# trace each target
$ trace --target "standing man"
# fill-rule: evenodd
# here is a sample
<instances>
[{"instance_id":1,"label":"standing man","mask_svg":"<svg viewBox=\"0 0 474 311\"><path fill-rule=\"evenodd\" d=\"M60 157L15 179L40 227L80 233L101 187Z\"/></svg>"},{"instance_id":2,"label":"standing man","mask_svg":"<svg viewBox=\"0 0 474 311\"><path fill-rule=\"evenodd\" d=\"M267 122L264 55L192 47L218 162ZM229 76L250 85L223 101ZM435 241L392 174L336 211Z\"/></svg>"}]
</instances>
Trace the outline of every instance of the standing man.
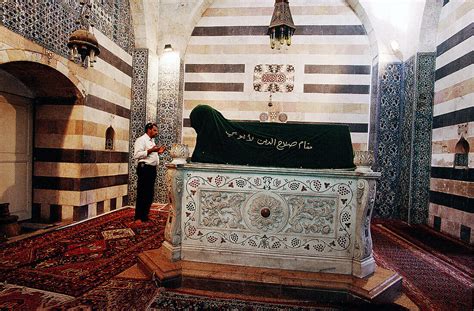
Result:
<instances>
[{"instance_id":1,"label":"standing man","mask_svg":"<svg viewBox=\"0 0 474 311\"><path fill-rule=\"evenodd\" d=\"M158 155L164 152L165 148L164 146L158 147L155 143L154 139L158 134L158 128L156 123L147 123L145 126L145 133L137 139L134 145L134 159L138 160L137 167L137 174L138 178L137 187L137 196L135 214L135 220L139 222L142 221L148 221L148 216L151 204L152 204L154 195L154 186L157 173L156 168L159 163L159 157Z\"/></svg>"}]
</instances>

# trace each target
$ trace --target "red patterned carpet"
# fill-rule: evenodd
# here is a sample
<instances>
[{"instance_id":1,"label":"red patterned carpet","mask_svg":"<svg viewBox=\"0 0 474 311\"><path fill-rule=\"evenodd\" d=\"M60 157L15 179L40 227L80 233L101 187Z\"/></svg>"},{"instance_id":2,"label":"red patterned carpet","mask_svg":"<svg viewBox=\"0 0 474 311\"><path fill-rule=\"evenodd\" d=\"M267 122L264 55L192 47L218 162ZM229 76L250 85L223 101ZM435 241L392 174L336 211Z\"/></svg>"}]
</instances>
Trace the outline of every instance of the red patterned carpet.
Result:
<instances>
[{"instance_id":1,"label":"red patterned carpet","mask_svg":"<svg viewBox=\"0 0 474 311\"><path fill-rule=\"evenodd\" d=\"M472 277L474 277L474 247L463 243L463 242L452 239L445 236L424 225L410 225L404 222L398 221L392 221L387 220L378 222L391 231L426 251L461 270Z\"/></svg>"},{"instance_id":2,"label":"red patterned carpet","mask_svg":"<svg viewBox=\"0 0 474 311\"><path fill-rule=\"evenodd\" d=\"M14 285L4 284L0 284L0 310L16 311L31 310L44 310L55 306L59 304L68 302L73 300L75 298L70 296L48 292Z\"/></svg>"},{"instance_id":3,"label":"red patterned carpet","mask_svg":"<svg viewBox=\"0 0 474 311\"><path fill-rule=\"evenodd\" d=\"M135 225L133 221L134 209L124 209L76 225L52 232L18 241L7 245L0 251L0 281L65 294L77 297L106 281L136 263L138 254L143 251L160 247L164 236L163 232L166 221L167 211L152 211L150 215L151 221L140 226Z\"/></svg>"},{"instance_id":4,"label":"red patterned carpet","mask_svg":"<svg viewBox=\"0 0 474 311\"><path fill-rule=\"evenodd\" d=\"M273 299L269 301L252 301L244 299L234 298L211 297L204 295L198 295L172 290L166 290L161 288L147 310L153 311L164 310L213 310L211 311L228 310L265 311L338 311L345 310L350 311L354 310L357 311L365 309L345 309L335 306L319 306L305 302L299 303L286 303Z\"/></svg>"},{"instance_id":5,"label":"red patterned carpet","mask_svg":"<svg viewBox=\"0 0 474 311\"><path fill-rule=\"evenodd\" d=\"M409 297L423 310L446 310L453 311L457 310L464 311L472 310L473 304L473 278L459 267L465 267L466 260L459 260L460 265L455 264L454 255L440 257L435 255L440 253L440 249L430 243L421 247L416 244L422 243L413 236L411 241L395 230L395 226L390 225L385 221L378 222L374 221L372 225L372 234L374 249L374 256L378 265L396 271L403 276L403 291ZM459 244L459 253L464 254L464 249Z\"/></svg>"},{"instance_id":6,"label":"red patterned carpet","mask_svg":"<svg viewBox=\"0 0 474 311\"><path fill-rule=\"evenodd\" d=\"M50 310L76 310L80 311L93 310L126 310L128 311L135 310L139 311L146 310L151 301L156 295L158 289L154 283L147 280L128 279L120 278L113 278L100 286L94 289L82 296L68 302L57 304Z\"/></svg>"},{"instance_id":7,"label":"red patterned carpet","mask_svg":"<svg viewBox=\"0 0 474 311\"><path fill-rule=\"evenodd\" d=\"M151 222L140 226L133 224L134 209L125 209L66 228L4 245L0 251L0 282L8 281L8 285L0 284L0 310L143 310L148 307L152 310L166 310L178 308L218 310L233 309L260 310L304 310L306 306L297 306L276 301L254 302L243 300L212 297L162 290L158 292L154 284L146 280L115 276L136 263L138 254L142 251L159 247L163 240L167 209L151 211ZM469 247L435 234L397 222L375 220L372 225L374 255L378 265L397 271L403 276L404 293L423 310L472 310L473 305L472 256ZM313 306L314 310L338 310L335 306ZM404 309L396 305L390 305L393 310ZM361 311L373 306L364 306Z\"/></svg>"}]
</instances>

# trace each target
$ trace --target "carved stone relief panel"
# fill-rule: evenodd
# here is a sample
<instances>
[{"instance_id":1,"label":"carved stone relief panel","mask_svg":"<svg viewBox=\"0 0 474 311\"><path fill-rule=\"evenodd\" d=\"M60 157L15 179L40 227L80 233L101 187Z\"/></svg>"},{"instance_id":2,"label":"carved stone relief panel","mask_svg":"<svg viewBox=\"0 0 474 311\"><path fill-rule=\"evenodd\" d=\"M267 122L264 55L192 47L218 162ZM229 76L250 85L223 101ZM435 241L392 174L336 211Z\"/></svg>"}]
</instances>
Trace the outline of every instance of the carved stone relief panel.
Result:
<instances>
[{"instance_id":1,"label":"carved stone relief panel","mask_svg":"<svg viewBox=\"0 0 474 311\"><path fill-rule=\"evenodd\" d=\"M335 237L336 229L336 224L338 201L338 197L333 196L329 197L321 196L322 197L306 196L296 196L292 195L286 197L288 203L291 208L290 211L289 225L285 232L290 232L304 234L313 234L329 237Z\"/></svg>"},{"instance_id":2,"label":"carved stone relief panel","mask_svg":"<svg viewBox=\"0 0 474 311\"><path fill-rule=\"evenodd\" d=\"M268 251L278 253L284 252L312 256L324 253L338 256L351 257L354 241L354 229L357 187L357 181L348 179L294 177L273 175L252 175L222 174L206 172L186 172L184 184L182 220L183 238L183 246L225 249L229 250Z\"/></svg>"},{"instance_id":3,"label":"carved stone relief panel","mask_svg":"<svg viewBox=\"0 0 474 311\"><path fill-rule=\"evenodd\" d=\"M201 212L199 216L200 218L199 225L206 227L238 229L244 229L245 227L243 223L242 210L242 204L246 201L248 194L246 193L242 193L218 191L201 191Z\"/></svg>"}]
</instances>

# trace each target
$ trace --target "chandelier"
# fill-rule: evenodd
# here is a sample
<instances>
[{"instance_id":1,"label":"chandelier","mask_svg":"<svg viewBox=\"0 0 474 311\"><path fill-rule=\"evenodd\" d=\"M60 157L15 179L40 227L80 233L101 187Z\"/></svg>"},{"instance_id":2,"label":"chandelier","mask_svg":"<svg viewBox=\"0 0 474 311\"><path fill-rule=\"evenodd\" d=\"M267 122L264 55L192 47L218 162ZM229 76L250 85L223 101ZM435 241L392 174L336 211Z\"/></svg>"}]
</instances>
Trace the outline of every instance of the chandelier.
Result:
<instances>
[{"instance_id":1,"label":"chandelier","mask_svg":"<svg viewBox=\"0 0 474 311\"><path fill-rule=\"evenodd\" d=\"M81 6L79 19L75 23L79 25L79 29L75 30L70 36L67 45L70 51L70 59L74 61L81 62L83 67L93 67L96 60L96 56L100 54L100 51L97 39L89 29L94 26L89 22L90 14L90 10L92 6L91 0L80 0L79 2Z\"/></svg>"},{"instance_id":2,"label":"chandelier","mask_svg":"<svg viewBox=\"0 0 474 311\"><path fill-rule=\"evenodd\" d=\"M291 45L291 38L294 33L296 29L292 17L290 9L288 0L275 0L274 12L273 13L270 25L268 29L268 34L270 37L270 45L273 50L276 46L279 50L282 45L286 44L287 46Z\"/></svg>"}]
</instances>

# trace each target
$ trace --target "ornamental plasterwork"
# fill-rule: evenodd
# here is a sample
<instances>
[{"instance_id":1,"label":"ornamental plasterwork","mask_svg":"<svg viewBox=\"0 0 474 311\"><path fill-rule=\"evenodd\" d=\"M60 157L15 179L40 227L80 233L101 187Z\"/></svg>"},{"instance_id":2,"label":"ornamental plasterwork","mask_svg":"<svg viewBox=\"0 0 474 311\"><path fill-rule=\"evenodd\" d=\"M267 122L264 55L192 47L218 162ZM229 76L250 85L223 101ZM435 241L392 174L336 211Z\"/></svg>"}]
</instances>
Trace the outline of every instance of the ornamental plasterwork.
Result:
<instances>
[{"instance_id":1,"label":"ornamental plasterwork","mask_svg":"<svg viewBox=\"0 0 474 311\"><path fill-rule=\"evenodd\" d=\"M354 215L356 207L356 180L321 178L296 178L288 176L269 176L226 174L187 171L185 175L183 199L183 245L193 245L193 247L207 247L223 249L244 249L248 250L269 249L278 252L287 248L291 252L310 255L321 253L333 253L334 255L349 256L354 242Z\"/></svg>"}]
</instances>

